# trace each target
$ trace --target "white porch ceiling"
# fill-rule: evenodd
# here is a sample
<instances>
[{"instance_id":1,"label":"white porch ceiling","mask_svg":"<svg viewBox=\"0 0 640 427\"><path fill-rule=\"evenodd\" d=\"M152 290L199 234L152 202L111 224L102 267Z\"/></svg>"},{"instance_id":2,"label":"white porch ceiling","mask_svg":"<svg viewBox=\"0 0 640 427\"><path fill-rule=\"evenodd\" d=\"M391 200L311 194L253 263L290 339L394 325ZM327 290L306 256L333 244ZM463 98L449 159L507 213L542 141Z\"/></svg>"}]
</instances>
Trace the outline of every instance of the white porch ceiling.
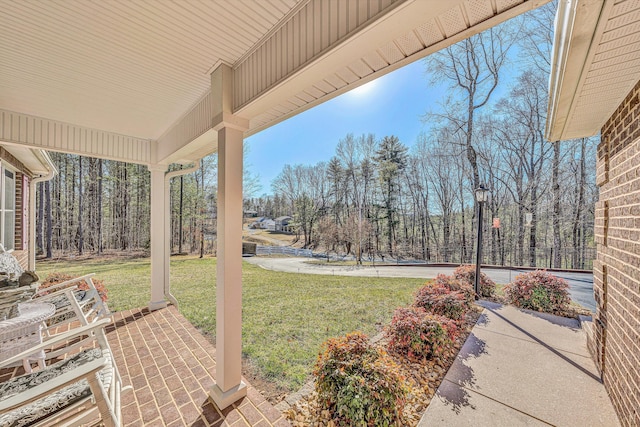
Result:
<instances>
[{"instance_id":1,"label":"white porch ceiling","mask_svg":"<svg viewBox=\"0 0 640 427\"><path fill-rule=\"evenodd\" d=\"M556 35L550 88L549 117L547 123L547 138L552 141L591 136L598 132L640 78L640 0L575 0L561 2L556 23Z\"/></svg>"},{"instance_id":2,"label":"white porch ceiling","mask_svg":"<svg viewBox=\"0 0 640 427\"><path fill-rule=\"evenodd\" d=\"M210 89L209 71L218 60L233 64L254 45L295 6L297 0L223 0L178 2L166 0L141 1L117 0L94 1L76 0L53 1L47 0L0 0L0 108L82 126L145 139L156 139Z\"/></svg>"},{"instance_id":3,"label":"white porch ceiling","mask_svg":"<svg viewBox=\"0 0 640 427\"><path fill-rule=\"evenodd\" d=\"M178 2L166 0L107 0L96 2L81 0L0 0L0 141L140 163L187 162L216 150L216 134L211 129L210 73L219 62L234 67L234 113L250 121L247 136L509 18L548 2L544 0L190 0Z\"/></svg>"}]
</instances>

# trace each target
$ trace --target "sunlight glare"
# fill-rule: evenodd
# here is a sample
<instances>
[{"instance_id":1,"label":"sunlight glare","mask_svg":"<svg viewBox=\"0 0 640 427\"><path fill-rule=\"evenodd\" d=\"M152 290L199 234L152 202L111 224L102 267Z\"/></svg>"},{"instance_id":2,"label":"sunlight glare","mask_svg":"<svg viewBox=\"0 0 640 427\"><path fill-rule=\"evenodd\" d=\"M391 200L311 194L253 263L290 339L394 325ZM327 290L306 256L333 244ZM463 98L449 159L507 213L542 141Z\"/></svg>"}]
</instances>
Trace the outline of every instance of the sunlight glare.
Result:
<instances>
[{"instance_id":1,"label":"sunlight glare","mask_svg":"<svg viewBox=\"0 0 640 427\"><path fill-rule=\"evenodd\" d=\"M378 84L378 80L373 80L348 92L350 94L357 97L362 97L371 93L376 88Z\"/></svg>"}]
</instances>

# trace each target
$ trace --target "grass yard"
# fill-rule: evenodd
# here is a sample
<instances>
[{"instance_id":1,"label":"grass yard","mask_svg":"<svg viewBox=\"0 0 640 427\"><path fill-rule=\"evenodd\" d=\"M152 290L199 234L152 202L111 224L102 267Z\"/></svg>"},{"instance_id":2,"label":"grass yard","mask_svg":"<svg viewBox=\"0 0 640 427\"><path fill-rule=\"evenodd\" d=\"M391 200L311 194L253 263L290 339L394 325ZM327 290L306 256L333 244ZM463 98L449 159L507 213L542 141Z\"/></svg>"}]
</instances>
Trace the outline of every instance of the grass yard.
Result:
<instances>
[{"instance_id":1,"label":"grass yard","mask_svg":"<svg viewBox=\"0 0 640 427\"><path fill-rule=\"evenodd\" d=\"M312 275L273 272L244 262L243 270L243 352L262 377L286 391L298 389L305 382L310 373L321 343L328 338L359 330L372 335L376 333L381 325L389 323L394 308L410 304L414 291L423 284L423 280L402 278L368 278ZM50 272L59 271L78 275L93 272L106 284L109 295L108 306L114 311L147 306L150 298L150 262L148 258L135 259L105 259L74 261L38 261L38 273L44 278ZM215 337L215 304L216 260L211 258L177 257L171 260L171 288L179 303L180 311L192 324Z\"/></svg>"}]
</instances>

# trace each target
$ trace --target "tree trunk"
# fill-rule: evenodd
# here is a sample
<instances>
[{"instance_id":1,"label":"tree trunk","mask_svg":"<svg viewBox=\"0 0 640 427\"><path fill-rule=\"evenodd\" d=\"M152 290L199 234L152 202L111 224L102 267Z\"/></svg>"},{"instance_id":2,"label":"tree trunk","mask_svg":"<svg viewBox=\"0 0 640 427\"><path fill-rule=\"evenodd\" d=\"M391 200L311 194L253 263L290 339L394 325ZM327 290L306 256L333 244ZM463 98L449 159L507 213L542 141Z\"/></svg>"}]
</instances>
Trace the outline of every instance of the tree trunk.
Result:
<instances>
[{"instance_id":1,"label":"tree trunk","mask_svg":"<svg viewBox=\"0 0 640 427\"><path fill-rule=\"evenodd\" d=\"M44 182L40 182L38 185L38 206L36 226L36 243L37 249L43 253L45 248L44 245L43 231L44 225Z\"/></svg>"},{"instance_id":2,"label":"tree trunk","mask_svg":"<svg viewBox=\"0 0 640 427\"><path fill-rule=\"evenodd\" d=\"M468 93L468 116L467 120L466 143L466 152L467 158L472 169L473 179L473 188L474 190L478 188L480 183L479 180L479 175L476 151L472 145L473 137L474 113L474 93ZM476 204L474 196L474 208L477 208Z\"/></svg>"},{"instance_id":3,"label":"tree trunk","mask_svg":"<svg viewBox=\"0 0 640 427\"><path fill-rule=\"evenodd\" d=\"M560 203L560 190L559 179L560 157L560 141L554 141L553 146L552 182L553 200L553 212L552 216L553 228L553 268L561 268L561 255L560 250L561 244L560 221L561 212Z\"/></svg>"},{"instance_id":4,"label":"tree trunk","mask_svg":"<svg viewBox=\"0 0 640 427\"><path fill-rule=\"evenodd\" d=\"M463 188L461 184L460 188L461 206L461 252L462 250L461 257L461 263L471 262L472 251L470 252L468 251L467 244L466 231L465 222L466 222L464 198L462 192L463 194Z\"/></svg>"},{"instance_id":5,"label":"tree trunk","mask_svg":"<svg viewBox=\"0 0 640 427\"><path fill-rule=\"evenodd\" d=\"M579 175L579 182L576 189L577 194L575 211L573 220L572 235L572 268L579 268L579 249L581 245L581 220L583 216L584 204L584 190L586 178L585 173L585 161L584 157L585 145L585 139L582 137L580 148L580 159L578 171Z\"/></svg>"},{"instance_id":6,"label":"tree trunk","mask_svg":"<svg viewBox=\"0 0 640 427\"><path fill-rule=\"evenodd\" d=\"M79 163L78 186L78 243L78 254L83 256L83 247L84 243L83 228L82 226L83 222L83 185L82 178L83 174L82 167L82 156L79 156L78 165Z\"/></svg>"},{"instance_id":7,"label":"tree trunk","mask_svg":"<svg viewBox=\"0 0 640 427\"><path fill-rule=\"evenodd\" d=\"M46 214L46 258L51 260L52 256L52 239L53 235L52 231L52 211L50 181L45 181L45 192Z\"/></svg>"},{"instance_id":8,"label":"tree trunk","mask_svg":"<svg viewBox=\"0 0 640 427\"><path fill-rule=\"evenodd\" d=\"M103 170L102 159L98 159L98 177L97 204L97 221L96 225L97 245L97 254L101 255L103 250L102 233L102 226L103 218L102 203L103 181Z\"/></svg>"},{"instance_id":9,"label":"tree trunk","mask_svg":"<svg viewBox=\"0 0 640 427\"><path fill-rule=\"evenodd\" d=\"M516 266L524 266L524 239L525 233L523 219L524 221L524 208L522 204L518 204L517 213L517 230L516 255Z\"/></svg>"},{"instance_id":10,"label":"tree trunk","mask_svg":"<svg viewBox=\"0 0 640 427\"><path fill-rule=\"evenodd\" d=\"M182 175L180 176L179 199L179 213L178 236L178 254L182 253L183 233L183 207L184 199L183 201L184 181L184 176Z\"/></svg>"},{"instance_id":11,"label":"tree trunk","mask_svg":"<svg viewBox=\"0 0 640 427\"><path fill-rule=\"evenodd\" d=\"M203 258L204 254L204 232L205 231L201 230L200 235L200 253L199 258Z\"/></svg>"},{"instance_id":12,"label":"tree trunk","mask_svg":"<svg viewBox=\"0 0 640 427\"><path fill-rule=\"evenodd\" d=\"M391 200L392 195L391 184L390 180L387 184L387 203L386 203L388 234L388 250L390 258L393 254L393 224Z\"/></svg>"},{"instance_id":13,"label":"tree trunk","mask_svg":"<svg viewBox=\"0 0 640 427\"><path fill-rule=\"evenodd\" d=\"M536 207L533 202L531 211L532 217L532 221L529 232L529 263L530 267L536 267L536 251L537 243L536 239L537 225L537 211ZM534 199L536 191L535 186L532 190L532 200Z\"/></svg>"}]
</instances>

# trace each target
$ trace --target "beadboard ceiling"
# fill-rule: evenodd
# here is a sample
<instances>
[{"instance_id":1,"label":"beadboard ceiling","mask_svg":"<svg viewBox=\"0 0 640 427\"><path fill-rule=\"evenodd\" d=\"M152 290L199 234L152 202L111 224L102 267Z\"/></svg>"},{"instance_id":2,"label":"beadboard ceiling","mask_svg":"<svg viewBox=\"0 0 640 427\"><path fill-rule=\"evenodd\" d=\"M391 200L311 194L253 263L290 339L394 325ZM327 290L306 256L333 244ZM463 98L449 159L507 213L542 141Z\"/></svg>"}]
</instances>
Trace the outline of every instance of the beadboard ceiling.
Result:
<instances>
[{"instance_id":1,"label":"beadboard ceiling","mask_svg":"<svg viewBox=\"0 0 640 427\"><path fill-rule=\"evenodd\" d=\"M294 8L296 0L171 1L167 0L111 0L97 1L75 0L0 0L0 108L79 125L142 138L155 139L210 89L210 70L219 60L233 64Z\"/></svg>"}]
</instances>

